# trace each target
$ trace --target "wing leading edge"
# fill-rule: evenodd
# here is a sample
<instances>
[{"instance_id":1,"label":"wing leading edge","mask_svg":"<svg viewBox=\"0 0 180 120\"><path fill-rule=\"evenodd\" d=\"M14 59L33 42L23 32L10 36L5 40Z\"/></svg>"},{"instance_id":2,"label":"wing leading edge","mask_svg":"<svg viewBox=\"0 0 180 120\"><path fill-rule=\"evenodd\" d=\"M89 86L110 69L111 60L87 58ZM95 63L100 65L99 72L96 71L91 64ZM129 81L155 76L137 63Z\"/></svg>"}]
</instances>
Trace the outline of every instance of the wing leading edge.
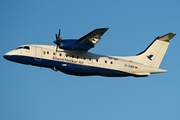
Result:
<instances>
[{"instance_id":1,"label":"wing leading edge","mask_svg":"<svg viewBox=\"0 0 180 120\"><path fill-rule=\"evenodd\" d=\"M84 44L89 45L93 47L94 47L95 44L100 40L102 35L109 29L107 28L99 28L97 29L96 29L92 31L84 36L77 40L77 42Z\"/></svg>"}]
</instances>

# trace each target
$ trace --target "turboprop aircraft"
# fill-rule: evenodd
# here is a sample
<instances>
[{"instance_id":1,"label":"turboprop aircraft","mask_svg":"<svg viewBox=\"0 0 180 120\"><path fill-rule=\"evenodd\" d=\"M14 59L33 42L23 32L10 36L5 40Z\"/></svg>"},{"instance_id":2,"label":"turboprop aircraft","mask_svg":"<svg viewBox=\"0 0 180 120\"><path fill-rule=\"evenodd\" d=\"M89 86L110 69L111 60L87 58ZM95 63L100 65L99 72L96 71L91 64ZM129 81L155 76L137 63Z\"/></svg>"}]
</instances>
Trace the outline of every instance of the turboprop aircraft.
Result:
<instances>
[{"instance_id":1,"label":"turboprop aircraft","mask_svg":"<svg viewBox=\"0 0 180 120\"><path fill-rule=\"evenodd\" d=\"M63 39L59 36L61 31L60 28L58 34L55 34L56 39L54 42L57 46L47 45L42 45L32 44L22 45L4 55L4 58L10 61L28 65L38 66L41 67L50 68L55 71L60 71L67 74L79 76L94 76L92 75L111 77L121 77L130 76L139 77L143 77L147 76L151 74L162 73L167 72L167 70L160 69L159 67L168 47L171 40L176 34L172 33L169 33L162 36L157 37L144 51L134 56L127 56L123 57L119 56L110 56L95 54L88 51L94 47L101 38L104 33L109 29L107 28L99 28L94 30L82 37L78 39Z\"/></svg>"}]
</instances>

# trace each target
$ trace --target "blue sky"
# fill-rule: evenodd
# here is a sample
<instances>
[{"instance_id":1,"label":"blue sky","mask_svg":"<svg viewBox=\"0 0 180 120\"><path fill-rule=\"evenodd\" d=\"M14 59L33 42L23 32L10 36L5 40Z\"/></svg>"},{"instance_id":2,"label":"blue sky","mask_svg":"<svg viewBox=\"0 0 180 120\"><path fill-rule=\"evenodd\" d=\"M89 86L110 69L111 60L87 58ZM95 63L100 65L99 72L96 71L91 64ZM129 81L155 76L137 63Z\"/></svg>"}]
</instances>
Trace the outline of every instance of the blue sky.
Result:
<instances>
[{"instance_id":1,"label":"blue sky","mask_svg":"<svg viewBox=\"0 0 180 120\"><path fill-rule=\"evenodd\" d=\"M14 1L6 0L1 0L0 3L0 44L1 48L0 53L1 57L0 61L1 65L0 70L0 120L37 120L41 119L46 120L70 120L74 119L81 120L121 120L119 119L128 120L171 120L180 120L180 78L179 74L180 62L179 47L180 43L179 39L180 27L180 18L179 14L180 8L180 2L177 0L164 0L148 1L138 0L134 1L124 0L108 0L110 1L96 0L87 1L81 0L72 1L64 0L48 0L28 1L18 0ZM109 29L103 36L100 42L91 51L99 54L124 56L127 55L134 55L144 50L152 41L155 37L171 32L177 33L172 41L160 67L169 71L163 74L151 75L145 78L136 78L132 77L122 78L110 78L94 76L95 77L80 77L67 75L60 72L55 72L49 69L28 66L10 62L3 58L4 54L20 45L32 43L35 44L48 44L53 45L54 35L60 27L62 31L61 37L66 38L79 38L92 30L101 27L108 27Z\"/></svg>"}]
</instances>

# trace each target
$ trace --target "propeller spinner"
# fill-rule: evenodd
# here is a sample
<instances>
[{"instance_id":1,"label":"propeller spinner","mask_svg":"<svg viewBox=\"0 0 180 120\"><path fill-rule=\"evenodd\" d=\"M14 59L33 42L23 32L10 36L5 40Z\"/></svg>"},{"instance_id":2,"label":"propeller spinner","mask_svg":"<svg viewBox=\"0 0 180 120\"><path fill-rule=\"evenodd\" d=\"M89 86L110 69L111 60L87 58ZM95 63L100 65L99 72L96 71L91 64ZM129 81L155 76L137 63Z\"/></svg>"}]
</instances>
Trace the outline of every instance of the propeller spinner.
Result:
<instances>
[{"instance_id":1,"label":"propeller spinner","mask_svg":"<svg viewBox=\"0 0 180 120\"><path fill-rule=\"evenodd\" d=\"M61 28L60 30L59 28L58 34L55 34L56 40L52 42L55 42L53 43L57 45L56 48L56 53L59 46L60 48L60 43L62 39L62 37L60 37Z\"/></svg>"}]
</instances>

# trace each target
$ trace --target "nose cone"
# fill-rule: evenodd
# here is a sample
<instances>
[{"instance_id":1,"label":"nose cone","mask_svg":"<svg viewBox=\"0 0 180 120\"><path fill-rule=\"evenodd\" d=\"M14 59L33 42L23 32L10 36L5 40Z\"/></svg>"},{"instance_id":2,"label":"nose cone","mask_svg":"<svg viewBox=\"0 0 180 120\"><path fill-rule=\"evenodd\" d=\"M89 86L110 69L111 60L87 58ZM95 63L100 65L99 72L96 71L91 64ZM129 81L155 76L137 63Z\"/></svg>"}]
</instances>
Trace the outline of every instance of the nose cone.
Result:
<instances>
[{"instance_id":1,"label":"nose cone","mask_svg":"<svg viewBox=\"0 0 180 120\"><path fill-rule=\"evenodd\" d=\"M7 59L7 55L3 55L4 58Z\"/></svg>"},{"instance_id":2,"label":"nose cone","mask_svg":"<svg viewBox=\"0 0 180 120\"><path fill-rule=\"evenodd\" d=\"M9 55L6 55L6 53L3 57L8 60L9 60Z\"/></svg>"},{"instance_id":3,"label":"nose cone","mask_svg":"<svg viewBox=\"0 0 180 120\"><path fill-rule=\"evenodd\" d=\"M6 59L9 60L11 60L11 54L8 53L10 52L6 53L5 55L2 56Z\"/></svg>"}]
</instances>

